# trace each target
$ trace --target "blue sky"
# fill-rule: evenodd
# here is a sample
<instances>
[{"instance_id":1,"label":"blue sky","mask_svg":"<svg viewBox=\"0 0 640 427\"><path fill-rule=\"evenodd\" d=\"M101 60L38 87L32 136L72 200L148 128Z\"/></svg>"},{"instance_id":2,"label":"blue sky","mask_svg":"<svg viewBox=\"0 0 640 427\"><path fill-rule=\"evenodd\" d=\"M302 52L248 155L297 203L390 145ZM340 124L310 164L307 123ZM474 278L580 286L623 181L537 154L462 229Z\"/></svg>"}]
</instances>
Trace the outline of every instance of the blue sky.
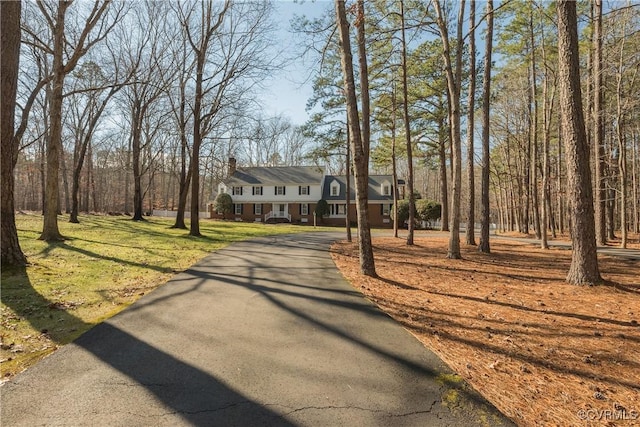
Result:
<instances>
[{"instance_id":1,"label":"blue sky","mask_svg":"<svg viewBox=\"0 0 640 427\"><path fill-rule=\"evenodd\" d=\"M291 119L294 124L301 125L309 118L305 109L307 100L312 96L312 77L311 62L298 58L271 80L265 83L265 89L260 97L261 97L265 110L265 115L276 115L280 114ZM295 35L290 32L290 21L295 16L305 15L310 18L318 17L326 10L333 7L333 2L327 0L317 1L307 1L302 2L284 1L276 1L276 16L279 26L277 47L283 47L293 54L298 52L296 46L300 44L299 35Z\"/></svg>"}]
</instances>

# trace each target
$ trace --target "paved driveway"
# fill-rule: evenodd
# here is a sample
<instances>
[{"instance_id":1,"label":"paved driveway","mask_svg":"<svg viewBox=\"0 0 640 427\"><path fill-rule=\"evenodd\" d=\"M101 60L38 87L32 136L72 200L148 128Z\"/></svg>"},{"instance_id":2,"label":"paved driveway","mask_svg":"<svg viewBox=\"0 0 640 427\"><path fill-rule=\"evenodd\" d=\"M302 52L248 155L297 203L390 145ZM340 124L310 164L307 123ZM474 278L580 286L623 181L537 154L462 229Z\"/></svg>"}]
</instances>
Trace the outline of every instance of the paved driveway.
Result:
<instances>
[{"instance_id":1,"label":"paved driveway","mask_svg":"<svg viewBox=\"0 0 640 427\"><path fill-rule=\"evenodd\" d=\"M406 331L361 296L338 273L326 249L337 234L311 233L302 235L269 237L235 244L210 255L113 318L92 329L74 343L66 346L1 387L2 426L62 425L67 426L233 426L341 426L439 426L508 425L512 424L463 383L447 382L449 369Z\"/></svg>"}]
</instances>

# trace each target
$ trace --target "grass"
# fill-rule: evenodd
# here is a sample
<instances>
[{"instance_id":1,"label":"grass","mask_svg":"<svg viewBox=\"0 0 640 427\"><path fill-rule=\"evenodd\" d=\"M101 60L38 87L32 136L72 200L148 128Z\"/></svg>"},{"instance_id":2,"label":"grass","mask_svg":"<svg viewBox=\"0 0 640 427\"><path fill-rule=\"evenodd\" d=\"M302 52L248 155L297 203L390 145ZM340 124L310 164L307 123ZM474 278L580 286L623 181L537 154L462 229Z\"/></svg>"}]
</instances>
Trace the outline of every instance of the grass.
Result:
<instances>
[{"instance_id":1,"label":"grass","mask_svg":"<svg viewBox=\"0 0 640 427\"><path fill-rule=\"evenodd\" d=\"M266 235L312 231L311 227L283 225L271 225L204 220L200 222L202 237L189 236L186 230L171 229L173 219L153 218L143 222L134 222L128 217L80 216L80 224L70 224L66 215L59 217L59 227L66 240L62 242L49 243L37 240L42 228L42 216L35 214L19 214L16 219L20 244L30 264L26 269L3 269L1 282L0 363L3 379L12 376L28 367L53 351L59 346L69 343L92 327L117 313L151 290L164 283L174 274L184 270L206 255L233 242Z\"/></svg>"}]
</instances>

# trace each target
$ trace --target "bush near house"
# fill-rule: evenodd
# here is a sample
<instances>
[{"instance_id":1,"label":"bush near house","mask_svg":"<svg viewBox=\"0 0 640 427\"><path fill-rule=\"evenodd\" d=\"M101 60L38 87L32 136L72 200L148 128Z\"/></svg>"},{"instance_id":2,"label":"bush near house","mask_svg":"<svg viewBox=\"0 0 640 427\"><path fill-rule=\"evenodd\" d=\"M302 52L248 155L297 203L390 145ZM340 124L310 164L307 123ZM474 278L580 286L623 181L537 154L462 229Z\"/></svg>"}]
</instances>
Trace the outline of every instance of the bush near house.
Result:
<instances>
[{"instance_id":1,"label":"bush near house","mask_svg":"<svg viewBox=\"0 0 640 427\"><path fill-rule=\"evenodd\" d=\"M232 213L233 204L231 196L227 193L223 192L219 193L214 201L214 210L219 213L223 215L223 219L226 219L226 215Z\"/></svg>"},{"instance_id":2,"label":"bush near house","mask_svg":"<svg viewBox=\"0 0 640 427\"><path fill-rule=\"evenodd\" d=\"M317 202L317 203L314 211L316 215L320 220L322 222L323 217L330 214L330 211L329 206L327 201L323 199L322 199Z\"/></svg>"},{"instance_id":3,"label":"bush near house","mask_svg":"<svg viewBox=\"0 0 640 427\"><path fill-rule=\"evenodd\" d=\"M441 216L442 207L440 203L431 200L423 199L418 199L416 202L416 207L415 218L417 229L421 222L430 223L428 222L438 220ZM408 221L409 213L409 201L405 199L398 201L398 220L400 225L404 225Z\"/></svg>"}]
</instances>

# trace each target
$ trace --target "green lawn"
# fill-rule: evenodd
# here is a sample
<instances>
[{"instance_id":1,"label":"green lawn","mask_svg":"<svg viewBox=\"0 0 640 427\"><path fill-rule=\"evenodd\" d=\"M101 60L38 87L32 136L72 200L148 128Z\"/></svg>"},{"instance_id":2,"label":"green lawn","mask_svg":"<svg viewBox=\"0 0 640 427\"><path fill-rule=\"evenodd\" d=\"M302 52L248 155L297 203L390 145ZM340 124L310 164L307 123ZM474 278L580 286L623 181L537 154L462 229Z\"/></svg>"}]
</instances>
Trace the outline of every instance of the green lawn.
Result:
<instances>
[{"instance_id":1,"label":"green lawn","mask_svg":"<svg viewBox=\"0 0 640 427\"><path fill-rule=\"evenodd\" d=\"M187 230L170 229L173 219L153 218L143 222L134 222L128 217L80 216L80 224L70 224L66 215L59 216L60 231L67 238L64 242L48 243L37 240L42 228L42 216L34 214L19 214L16 221L21 246L30 264L26 269L12 270L3 269L1 282L0 365L3 377L10 376L26 368L59 346L70 342L96 324L114 315L143 295L165 282L174 274L185 269L208 254L233 242L266 235L314 231L313 227L256 224L205 220L200 221L202 237L190 237Z\"/></svg>"}]
</instances>

